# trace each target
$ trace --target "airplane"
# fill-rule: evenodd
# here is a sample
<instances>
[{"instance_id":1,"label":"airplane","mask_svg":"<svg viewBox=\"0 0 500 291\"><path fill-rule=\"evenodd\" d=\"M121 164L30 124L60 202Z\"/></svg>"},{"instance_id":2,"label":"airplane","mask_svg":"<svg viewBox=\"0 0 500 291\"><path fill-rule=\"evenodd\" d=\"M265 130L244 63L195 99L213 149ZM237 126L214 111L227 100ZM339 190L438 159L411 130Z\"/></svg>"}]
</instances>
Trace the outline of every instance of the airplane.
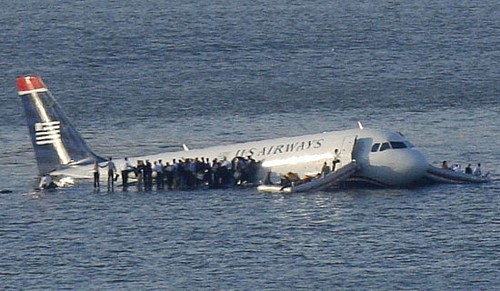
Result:
<instances>
[{"instance_id":1,"label":"airplane","mask_svg":"<svg viewBox=\"0 0 500 291\"><path fill-rule=\"evenodd\" d=\"M429 164L424 156L403 134L387 130L364 128L360 122L358 128L314 134L216 146L200 149L190 149L184 145L182 151L168 152L138 157L130 157L129 161L135 165L140 160L161 161L168 162L188 158L204 157L210 160L217 158L218 160L231 159L238 157L250 157L259 162L260 168L257 174L257 180L261 181L270 173L275 181L287 173L292 172L300 176L310 176L318 174L325 162L329 164L336 158L339 162L339 168L355 163L354 170L343 176L342 181L333 181L338 182L355 184L359 183L385 187L404 187L413 185L429 175ZM39 76L28 75L17 78L18 93L23 104L40 176L46 175L84 179L92 179L92 169L96 160L102 167L109 161L95 154L89 147L70 121L55 98ZM118 170L124 165L124 160L115 158L114 161Z\"/></svg>"}]
</instances>

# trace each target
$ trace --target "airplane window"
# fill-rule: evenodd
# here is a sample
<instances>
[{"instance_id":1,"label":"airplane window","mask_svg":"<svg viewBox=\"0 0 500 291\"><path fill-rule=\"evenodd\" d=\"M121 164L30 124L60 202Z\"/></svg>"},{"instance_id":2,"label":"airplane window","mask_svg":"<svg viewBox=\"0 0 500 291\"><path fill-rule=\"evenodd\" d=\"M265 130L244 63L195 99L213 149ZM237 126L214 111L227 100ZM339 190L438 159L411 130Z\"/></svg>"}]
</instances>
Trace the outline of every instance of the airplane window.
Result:
<instances>
[{"instance_id":1,"label":"airplane window","mask_svg":"<svg viewBox=\"0 0 500 291\"><path fill-rule=\"evenodd\" d=\"M373 144L373 145L371 149L371 152L377 152L379 148L380 144L381 143L377 143Z\"/></svg>"},{"instance_id":2,"label":"airplane window","mask_svg":"<svg viewBox=\"0 0 500 291\"><path fill-rule=\"evenodd\" d=\"M380 151L383 151L391 148L389 143L385 142L387 143L383 143L380 148Z\"/></svg>"},{"instance_id":3,"label":"airplane window","mask_svg":"<svg viewBox=\"0 0 500 291\"><path fill-rule=\"evenodd\" d=\"M395 149L400 149L405 148L407 147L405 143L403 142L390 142L392 148Z\"/></svg>"}]
</instances>

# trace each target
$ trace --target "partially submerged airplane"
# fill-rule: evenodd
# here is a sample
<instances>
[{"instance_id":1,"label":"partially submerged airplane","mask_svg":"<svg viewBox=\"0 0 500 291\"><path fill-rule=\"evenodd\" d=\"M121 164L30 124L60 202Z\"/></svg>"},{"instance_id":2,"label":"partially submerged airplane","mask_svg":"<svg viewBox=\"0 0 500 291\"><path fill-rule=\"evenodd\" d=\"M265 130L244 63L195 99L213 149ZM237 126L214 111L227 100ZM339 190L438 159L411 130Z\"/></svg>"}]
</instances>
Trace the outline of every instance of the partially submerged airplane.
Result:
<instances>
[{"instance_id":1,"label":"partially submerged airplane","mask_svg":"<svg viewBox=\"0 0 500 291\"><path fill-rule=\"evenodd\" d=\"M403 134L386 130L368 129L359 124L359 128L347 130L300 136L225 145L187 151L187 147L182 151L157 154L128 159L132 164L136 164L138 160L169 161L187 158L203 157L211 159L219 159L250 156L262 165L258 173L258 180L262 180L270 172L275 180L290 172L296 173L300 176L315 175L320 171L324 162L331 163L333 159L340 160L338 168L342 175L337 175L326 183L321 183L321 189L341 183L359 183L390 187L405 187L427 180L441 182L484 182L489 179L475 178L469 175L466 180L454 176L449 173L443 173L429 164L423 154L409 142ZM31 75L17 78L18 91L24 106L40 176L48 174L55 176L88 179L92 178L92 172L94 161L105 165L107 160L95 154L87 145L81 136L70 122L55 98L44 84L40 77ZM124 160L114 159L116 166L120 169Z\"/></svg>"}]
</instances>

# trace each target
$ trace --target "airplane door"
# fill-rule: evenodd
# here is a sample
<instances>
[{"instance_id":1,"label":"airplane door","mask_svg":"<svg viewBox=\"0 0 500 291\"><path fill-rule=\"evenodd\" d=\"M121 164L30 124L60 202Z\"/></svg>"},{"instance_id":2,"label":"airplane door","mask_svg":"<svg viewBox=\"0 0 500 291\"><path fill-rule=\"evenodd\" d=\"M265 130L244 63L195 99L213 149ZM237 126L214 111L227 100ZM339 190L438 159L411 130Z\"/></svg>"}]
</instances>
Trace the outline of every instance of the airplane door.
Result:
<instances>
[{"instance_id":1,"label":"airplane door","mask_svg":"<svg viewBox=\"0 0 500 291\"><path fill-rule=\"evenodd\" d=\"M343 142L340 155L340 161L341 159L343 165L350 163L354 158L354 153L357 137L358 136L346 136L343 141Z\"/></svg>"}]
</instances>

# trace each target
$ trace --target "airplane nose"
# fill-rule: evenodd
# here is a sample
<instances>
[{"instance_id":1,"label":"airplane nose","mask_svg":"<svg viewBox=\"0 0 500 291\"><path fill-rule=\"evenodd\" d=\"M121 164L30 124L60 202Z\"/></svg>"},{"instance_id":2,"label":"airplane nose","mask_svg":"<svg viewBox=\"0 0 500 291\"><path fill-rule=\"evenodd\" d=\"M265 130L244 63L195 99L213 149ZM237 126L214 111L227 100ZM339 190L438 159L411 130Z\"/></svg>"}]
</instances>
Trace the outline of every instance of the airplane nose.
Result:
<instances>
[{"instance_id":1,"label":"airplane nose","mask_svg":"<svg viewBox=\"0 0 500 291\"><path fill-rule=\"evenodd\" d=\"M388 151L384 164L386 166L379 167L377 172L381 180L385 180L387 185L396 186L405 186L413 183L422 178L427 171L428 165L426 159L421 152L413 148L411 149ZM383 170L385 167L386 171Z\"/></svg>"},{"instance_id":2,"label":"airplane nose","mask_svg":"<svg viewBox=\"0 0 500 291\"><path fill-rule=\"evenodd\" d=\"M405 162L403 162L403 168L401 172L404 172L406 177L405 179L405 183L411 183L416 181L422 178L426 172L428 168L428 163L424 155L419 151L415 149L409 149L406 154Z\"/></svg>"},{"instance_id":3,"label":"airplane nose","mask_svg":"<svg viewBox=\"0 0 500 291\"><path fill-rule=\"evenodd\" d=\"M368 162L361 160L360 164L361 166L360 171L361 175L365 175L373 180L378 181L389 186L407 186L421 179L427 171L428 167L428 162L422 153L418 150L414 148L408 148L404 149L397 149L380 152L373 156Z\"/></svg>"}]
</instances>

